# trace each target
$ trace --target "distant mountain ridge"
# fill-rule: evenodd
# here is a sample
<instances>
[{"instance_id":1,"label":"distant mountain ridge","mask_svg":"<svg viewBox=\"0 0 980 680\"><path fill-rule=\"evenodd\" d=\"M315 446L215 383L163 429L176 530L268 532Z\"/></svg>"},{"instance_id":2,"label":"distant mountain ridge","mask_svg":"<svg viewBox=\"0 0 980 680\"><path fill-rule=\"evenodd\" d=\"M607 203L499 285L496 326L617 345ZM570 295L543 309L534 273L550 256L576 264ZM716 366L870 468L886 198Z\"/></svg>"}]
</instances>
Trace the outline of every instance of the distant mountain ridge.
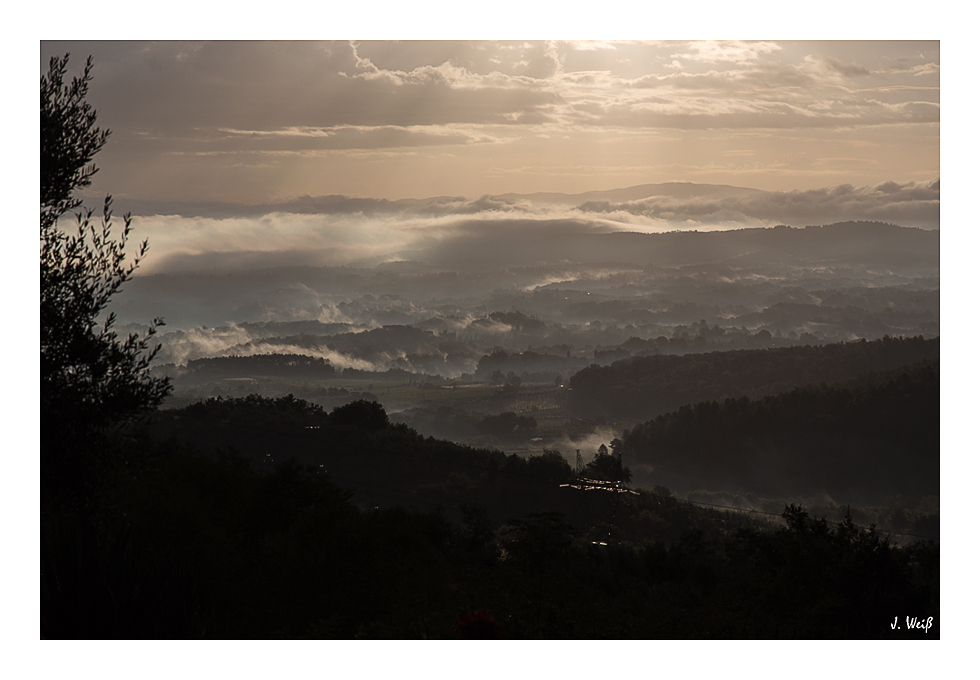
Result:
<instances>
[{"instance_id":1,"label":"distant mountain ridge","mask_svg":"<svg viewBox=\"0 0 980 680\"><path fill-rule=\"evenodd\" d=\"M843 222L824 226L755 228L714 231L685 230L662 233L625 232L588 233L584 222L575 220L536 221L515 219L497 221L492 235L481 232L482 222L462 223L464 236L435 250L426 258L429 264L440 266L527 266L548 263L606 264L627 263L674 267L689 265L795 267L859 267L865 269L902 271L919 275L939 275L939 232L878 222Z\"/></svg>"},{"instance_id":2,"label":"distant mountain ridge","mask_svg":"<svg viewBox=\"0 0 980 680\"><path fill-rule=\"evenodd\" d=\"M470 213L494 207L493 203L503 204L524 201L558 204L575 205L591 201L628 202L658 196L666 196L680 199L700 196L704 197L721 198L765 193L760 190L736 186L673 182L657 184L645 184L628 187L571 194L556 192L540 192L527 194L509 193L472 198L463 196L434 196L422 198L390 199L329 194L314 196L301 196L286 200L254 204L213 201L188 201L175 202L132 198L124 200L126 209L136 215L173 214L221 217L262 215L271 212L287 212L303 214L333 214L360 213L367 215L393 213L405 210Z\"/></svg>"},{"instance_id":3,"label":"distant mountain ridge","mask_svg":"<svg viewBox=\"0 0 980 680\"><path fill-rule=\"evenodd\" d=\"M702 184L686 182L671 182L655 184L645 184L616 189L591 191L574 194L555 192L539 192L528 194L508 193L490 196L494 199L507 201L530 200L538 202L576 204L589 201L604 200L615 202L635 201L657 196L666 196L676 198L689 198L697 196L710 196L715 198L739 196L750 194L760 194L765 192L756 189L726 185Z\"/></svg>"},{"instance_id":4,"label":"distant mountain ridge","mask_svg":"<svg viewBox=\"0 0 980 680\"><path fill-rule=\"evenodd\" d=\"M797 227L807 224L828 224L845 220L872 220L931 229L939 228L939 180L928 186L887 182L872 188L844 186L793 192L771 191L728 185L672 182L572 193L553 192L485 194L475 198L459 195L393 199L349 196L338 194L294 197L253 204L218 202L175 202L126 199L118 205L136 216L175 215L218 218L263 216L269 214L343 216L365 219L423 220L479 217L488 222L524 217L544 222L555 218L585 219L594 226L612 222L624 226L634 223L681 229L708 228L747 228L764 225L785 224Z\"/></svg>"}]
</instances>

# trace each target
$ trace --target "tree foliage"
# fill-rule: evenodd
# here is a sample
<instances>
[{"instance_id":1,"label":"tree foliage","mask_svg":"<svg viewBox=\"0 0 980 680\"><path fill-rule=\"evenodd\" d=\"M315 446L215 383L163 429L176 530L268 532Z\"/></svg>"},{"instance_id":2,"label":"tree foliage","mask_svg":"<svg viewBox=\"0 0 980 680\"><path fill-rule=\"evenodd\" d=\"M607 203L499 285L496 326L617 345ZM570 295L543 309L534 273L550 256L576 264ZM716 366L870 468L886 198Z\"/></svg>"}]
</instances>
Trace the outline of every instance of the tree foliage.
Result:
<instances>
[{"instance_id":1,"label":"tree foliage","mask_svg":"<svg viewBox=\"0 0 980 680\"><path fill-rule=\"evenodd\" d=\"M41 184L41 230L53 224L61 216L81 206L81 200L72 195L76 190L91 185L91 177L98 171L92 160L106 143L110 131L95 127L97 113L85 99L93 65L91 57L87 60L82 76L74 78L69 86L63 82L69 58L67 54L61 58L52 58L48 74L41 78L40 144Z\"/></svg>"},{"instance_id":2,"label":"tree foliage","mask_svg":"<svg viewBox=\"0 0 980 680\"><path fill-rule=\"evenodd\" d=\"M150 339L163 320L156 319L145 334L120 339L113 329L115 314L105 312L112 297L133 274L147 249L147 241L142 242L133 260L127 265L126 249L132 225L128 214L120 233L114 233L110 197L105 198L100 221L93 220L94 209L77 213L75 229L70 231L61 227L59 219L82 204L74 192L89 185L97 169L92 161L110 133L95 126L97 112L85 101L93 63L89 58L82 75L65 84L68 55L51 60L48 73L41 78L40 307L41 353L41 434L42 472L46 487L83 484L95 461L82 450L92 450L108 430L160 404L171 388L168 379L151 378L148 368L159 347L151 348Z\"/></svg>"},{"instance_id":3,"label":"tree foliage","mask_svg":"<svg viewBox=\"0 0 980 680\"><path fill-rule=\"evenodd\" d=\"M617 455L611 455L600 450L599 454L584 467L582 474L584 478L616 482L629 483L633 477L628 467L623 466L621 458Z\"/></svg>"}]
</instances>

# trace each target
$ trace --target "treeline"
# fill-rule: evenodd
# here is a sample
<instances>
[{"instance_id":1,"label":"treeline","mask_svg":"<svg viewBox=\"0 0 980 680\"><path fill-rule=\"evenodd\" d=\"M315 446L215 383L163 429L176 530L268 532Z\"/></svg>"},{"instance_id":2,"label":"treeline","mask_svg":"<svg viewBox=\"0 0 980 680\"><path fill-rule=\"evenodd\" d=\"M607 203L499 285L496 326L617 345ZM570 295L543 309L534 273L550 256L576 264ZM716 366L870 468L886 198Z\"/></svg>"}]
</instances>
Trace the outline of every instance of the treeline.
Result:
<instances>
[{"instance_id":1,"label":"treeline","mask_svg":"<svg viewBox=\"0 0 980 680\"><path fill-rule=\"evenodd\" d=\"M940 507L939 496L903 496L899 495L883 497L878 505L860 506L849 504L838 505L827 495L818 495L807 502L808 511L815 517L825 517L831 521L843 521L848 514L855 523L864 526L874 525L881 531L899 543L907 543L924 538L938 541L940 537ZM801 502L797 497L767 498L751 492L715 492L699 490L687 494L687 501L715 506L721 506L777 515L789 504Z\"/></svg>"},{"instance_id":2,"label":"treeline","mask_svg":"<svg viewBox=\"0 0 980 680\"><path fill-rule=\"evenodd\" d=\"M744 398L690 404L625 431L621 440L614 441L614 450L637 472L677 490L702 488L749 492L771 496L811 496L827 493L839 503L872 504L889 495L939 496L939 362L933 361L889 372L872 374L842 384L805 387L755 400Z\"/></svg>"},{"instance_id":3,"label":"treeline","mask_svg":"<svg viewBox=\"0 0 980 680\"><path fill-rule=\"evenodd\" d=\"M201 380L240 377L266 376L326 379L338 377L338 371L324 358L293 354L256 354L247 356L232 356L205 358L188 361L183 377L193 380Z\"/></svg>"},{"instance_id":4,"label":"treeline","mask_svg":"<svg viewBox=\"0 0 980 680\"><path fill-rule=\"evenodd\" d=\"M527 381L550 382L560 375L569 375L588 365L588 360L579 356L571 356L570 351L566 355L542 354L531 350L509 353L501 348L480 358L474 376L481 380L491 380L495 373L507 374L512 373Z\"/></svg>"},{"instance_id":5,"label":"treeline","mask_svg":"<svg viewBox=\"0 0 980 680\"><path fill-rule=\"evenodd\" d=\"M442 439L459 440L467 440L483 435L503 441L522 440L533 435L537 427L537 421L531 416L519 415L512 411L505 411L498 414L483 415L461 408L441 404L433 406L410 409L394 415L397 420L406 424L412 429L424 434Z\"/></svg>"},{"instance_id":6,"label":"treeline","mask_svg":"<svg viewBox=\"0 0 980 680\"><path fill-rule=\"evenodd\" d=\"M240 355L203 358L188 361L186 367L179 367L173 364L164 364L154 368L155 374L172 376L178 384L190 384L231 379L260 378L310 380L332 379L394 381L441 381L438 376L398 369L375 371L351 368L338 369L324 358L305 355L273 353L267 354Z\"/></svg>"},{"instance_id":7,"label":"treeline","mask_svg":"<svg viewBox=\"0 0 980 680\"><path fill-rule=\"evenodd\" d=\"M646 420L689 404L745 397L754 399L808 385L836 382L853 378L869 371L883 371L922 361L939 359L939 338L926 340L917 336L821 345L692 354L681 356L645 356L617 362L608 367L590 366L572 376L568 383L571 388L570 406L582 414L601 414L612 420Z\"/></svg>"}]
</instances>

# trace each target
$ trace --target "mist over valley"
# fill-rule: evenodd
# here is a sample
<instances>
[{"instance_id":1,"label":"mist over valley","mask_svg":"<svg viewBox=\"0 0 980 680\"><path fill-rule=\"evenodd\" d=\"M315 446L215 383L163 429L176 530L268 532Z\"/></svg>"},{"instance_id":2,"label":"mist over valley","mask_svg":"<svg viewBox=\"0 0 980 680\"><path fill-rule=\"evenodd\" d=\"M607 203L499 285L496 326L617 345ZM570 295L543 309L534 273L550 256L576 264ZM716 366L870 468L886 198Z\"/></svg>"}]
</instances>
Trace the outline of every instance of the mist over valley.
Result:
<instances>
[{"instance_id":1,"label":"mist over valley","mask_svg":"<svg viewBox=\"0 0 980 680\"><path fill-rule=\"evenodd\" d=\"M653 234L609 229L607 225L581 220L487 218L474 223L463 215L452 225L430 225L433 237L417 237L426 247L412 249L410 260L397 252L384 253L379 264L284 265L290 254L274 253L281 263L271 266L250 265L252 252L187 256L197 269L137 276L113 305L124 330L137 329L150 308L168 322L156 337L162 346L155 365L176 378L175 398L221 394L219 383L190 383L206 358L296 355L325 360L337 372L414 374L420 380L488 380L492 370L515 374L526 383L561 383L589 364L603 365L637 356L831 343L904 336L937 337L939 330L938 231L877 222L850 222L804 227L748 227L711 231L693 228ZM702 196L738 192L734 188L677 184L633 187L630 196L658 190ZM266 396L308 392L303 381L260 386ZM244 388L247 375L236 375L235 391Z\"/></svg>"},{"instance_id":2,"label":"mist over valley","mask_svg":"<svg viewBox=\"0 0 980 680\"><path fill-rule=\"evenodd\" d=\"M125 330L137 329L140 310L155 309L169 321L156 337L161 346L153 372L173 379L174 391L164 406L177 407L216 397L296 397L329 410L361 400L378 401L393 421L405 423L424 435L529 456L556 450L572 465L593 459L600 444L608 448L630 428L700 400L757 399L798 388L855 379L868 370L891 370L922 361L938 361L938 343L879 364L858 362L850 371L824 370L805 357L806 374L782 377L763 389L732 379L722 388L690 392L662 377L628 394L625 409L589 377L591 370L614 366L624 374L613 383L619 391L650 361L707 353L722 353L718 368L699 367L701 383L732 373L744 353L825 347L902 338L939 341L939 230L856 220L823 225L687 229L642 234L583 219L488 217L473 222L464 212L455 221L413 226L417 246L410 251L378 251L375 264L358 261L341 265L283 264L289 253L274 253L280 263L265 267L253 252L184 256L179 271L138 276L117 299L115 309ZM669 478L673 487L691 492L707 485L723 492L772 494L780 487L717 474L709 483L666 474L637 459L633 482L653 487ZM759 192L731 187L667 184L596 193L617 198L747 196ZM840 498L840 502L881 502L883 492L855 486L853 496L829 494L827 486L788 485L794 498ZM560 195L521 197L524 207L563 199ZM911 494L938 494L935 484Z\"/></svg>"}]
</instances>

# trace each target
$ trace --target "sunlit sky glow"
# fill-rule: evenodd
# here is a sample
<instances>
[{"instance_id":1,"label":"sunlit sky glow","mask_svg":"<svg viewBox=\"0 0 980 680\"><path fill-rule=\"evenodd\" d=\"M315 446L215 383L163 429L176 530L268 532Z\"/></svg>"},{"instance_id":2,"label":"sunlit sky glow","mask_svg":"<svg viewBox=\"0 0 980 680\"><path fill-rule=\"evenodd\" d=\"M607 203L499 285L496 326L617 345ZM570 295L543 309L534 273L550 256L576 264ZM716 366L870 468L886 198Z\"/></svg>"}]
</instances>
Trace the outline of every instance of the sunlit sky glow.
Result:
<instances>
[{"instance_id":1,"label":"sunlit sky glow","mask_svg":"<svg viewBox=\"0 0 980 680\"><path fill-rule=\"evenodd\" d=\"M260 204L328 194L393 199L548 191L569 193L674 181L733 185L775 191L933 181L939 177L939 42L630 41L400 42L45 42L41 44L42 72L50 56L71 51L75 70L90 53L96 64L90 98L113 137L98 159L101 170L89 194L177 204L190 201Z\"/></svg>"}]
</instances>

